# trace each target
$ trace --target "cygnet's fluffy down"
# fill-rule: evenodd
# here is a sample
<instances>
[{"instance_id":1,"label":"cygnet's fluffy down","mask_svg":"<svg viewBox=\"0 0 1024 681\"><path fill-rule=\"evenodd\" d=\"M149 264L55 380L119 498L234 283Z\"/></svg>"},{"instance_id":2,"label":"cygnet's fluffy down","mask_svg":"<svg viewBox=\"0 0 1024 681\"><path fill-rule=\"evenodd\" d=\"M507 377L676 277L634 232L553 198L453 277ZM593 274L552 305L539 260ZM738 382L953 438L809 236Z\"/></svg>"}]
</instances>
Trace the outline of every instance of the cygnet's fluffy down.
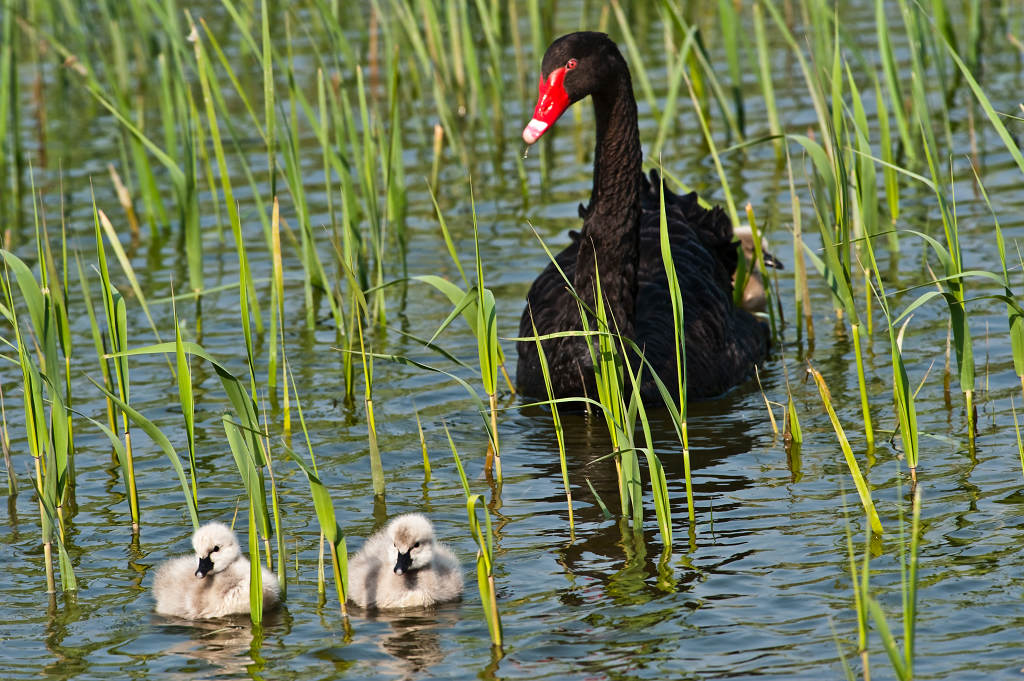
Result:
<instances>
[{"instance_id":1,"label":"cygnet's fluffy down","mask_svg":"<svg viewBox=\"0 0 1024 681\"><path fill-rule=\"evenodd\" d=\"M432 523L422 514L406 514L393 518L385 528L371 536L362 548L349 562L349 599L359 606L371 609L389 609L425 607L458 599L461 595L463 580L461 565L450 549L435 540Z\"/></svg>"},{"instance_id":2,"label":"cygnet's fluffy down","mask_svg":"<svg viewBox=\"0 0 1024 681\"><path fill-rule=\"evenodd\" d=\"M250 562L241 552L235 533L222 523L212 522L201 526L191 538L196 555L187 555L172 559L161 565L156 574L153 588L157 613L189 619L203 619L250 613ZM277 576L262 566L263 609L269 609L278 603L280 589Z\"/></svg>"}]
</instances>

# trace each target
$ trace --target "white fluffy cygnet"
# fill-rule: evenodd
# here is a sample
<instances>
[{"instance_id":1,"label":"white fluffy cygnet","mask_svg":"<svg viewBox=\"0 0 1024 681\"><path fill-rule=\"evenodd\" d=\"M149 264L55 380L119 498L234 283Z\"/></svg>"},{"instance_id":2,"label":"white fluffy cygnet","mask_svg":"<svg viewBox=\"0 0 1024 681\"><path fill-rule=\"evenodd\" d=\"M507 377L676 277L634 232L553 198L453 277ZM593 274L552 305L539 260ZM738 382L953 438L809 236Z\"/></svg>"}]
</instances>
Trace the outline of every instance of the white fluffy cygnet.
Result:
<instances>
[{"instance_id":1,"label":"white fluffy cygnet","mask_svg":"<svg viewBox=\"0 0 1024 681\"><path fill-rule=\"evenodd\" d=\"M423 514L414 513L397 516L384 528L370 537L362 548L349 562L349 600L362 607L372 609L390 609L424 607L455 600L460 597L463 585L462 567L452 551L435 540L432 524Z\"/></svg>"},{"instance_id":2,"label":"white fluffy cygnet","mask_svg":"<svg viewBox=\"0 0 1024 681\"><path fill-rule=\"evenodd\" d=\"M172 559L161 565L156 574L153 589L157 613L189 619L203 619L250 613L250 562L241 552L235 533L221 522L211 522L200 527L191 538L196 555L187 555ZM277 576L262 566L263 609L269 609L278 603L280 589Z\"/></svg>"}]
</instances>

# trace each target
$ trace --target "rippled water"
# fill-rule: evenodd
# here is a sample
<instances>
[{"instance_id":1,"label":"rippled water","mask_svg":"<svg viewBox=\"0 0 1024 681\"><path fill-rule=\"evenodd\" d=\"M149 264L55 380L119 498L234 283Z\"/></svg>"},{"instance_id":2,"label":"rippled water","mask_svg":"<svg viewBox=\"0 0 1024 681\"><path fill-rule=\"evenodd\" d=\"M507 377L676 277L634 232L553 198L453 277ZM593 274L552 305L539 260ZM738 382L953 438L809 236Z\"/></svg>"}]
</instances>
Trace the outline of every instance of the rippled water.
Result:
<instances>
[{"instance_id":1,"label":"rippled water","mask_svg":"<svg viewBox=\"0 0 1024 681\"><path fill-rule=\"evenodd\" d=\"M73 595L46 596L29 457L19 419L21 378L6 367L1 370L21 490L0 520L0 676L11 679L460 678L840 678L837 644L856 668L856 622L847 559L847 529L861 552L865 521L835 437L813 384L803 380L805 359L822 371L871 483L887 534L873 546L871 585L897 633L900 597L898 512L910 513L906 469L883 439L872 455L865 453L851 344L820 280L813 277L814 347L787 329L785 349L766 363L760 377L769 400L785 402L787 369L806 437L801 452L788 453L774 435L760 391L750 383L717 400L692 406L690 430L697 512L696 527L687 524L681 454L668 421L656 415L653 427L673 499L675 550L664 558L651 505L642 535L600 512L589 484L612 506L616 487L604 423L577 413L565 417L577 525L571 540L550 415L503 394L500 428L505 484L497 495L481 476L487 435L461 386L420 370L378 361L374 376L376 414L387 482L386 502L372 498L363 407L344 404L341 359L329 320L305 331L299 260L290 259L287 345L320 468L352 550L392 514L424 510L467 566L464 601L432 612L353 618L346 633L331 592L316 593L317 525L302 472L277 458L289 567L287 603L256 640L246 622L184 623L155 616L150 589L154 565L188 549L190 529L175 476L162 453L139 433L136 442L142 533L133 541L123 484L104 437L86 425L78 431L78 481L68 543L82 590ZM969 449L963 403L955 384L944 390L945 311L934 302L915 313L904 351L912 382L925 380L918 397L923 501L916 649L917 678L1016 678L1024 664L1022 643L1024 485L1009 400L1017 392L1002 302L979 301L971 307L979 376L979 438ZM526 158L530 195L524 203L515 168L520 131L532 104L510 94L503 123L507 142L496 157L482 131L475 167L444 166L441 202L464 258L473 254L466 172L472 172L486 277L497 295L501 335L514 336L526 289L547 260L527 223L558 249L590 189L592 116L584 104L580 127L568 114L551 134L550 177L542 188L537 152ZM94 178L99 204L117 213L104 165L119 162L111 120L73 90L62 108L50 110L49 165L35 173L52 226L60 209L57 158L62 166L68 230L88 263L93 232L88 179ZM978 125L977 157L1007 240L1024 237L1024 200L1019 169L962 88L949 109L953 123L957 206L967 268L999 269L991 219L966 166L969 113ZM409 273L456 276L440 236L422 177L429 173L432 102L409 102L405 132L410 218ZM223 437L220 415L227 405L216 375L196 364L201 517L229 521L244 493ZM476 491L487 494L495 518L497 582L506 643L503 657L493 653L472 574L475 547L468 533L464 498L445 435L449 426ZM722 157L739 204L749 200L769 226L772 252L792 264L788 181L769 144ZM388 329L374 332L373 347L440 365L444 362L401 334L429 338L450 310L448 301L419 284L389 294ZM992 38L984 44L985 85L998 111L1013 111L1024 88L1022 56L1000 32L1000 16L1020 22L1021 5L984 4ZM161 357L141 357L132 361L133 403L186 451L173 380ZM666 166L711 199L721 199L714 170L687 102L677 132L664 151ZM202 344L241 376L245 367L236 291L230 288L205 300ZM175 237L129 251L147 296L160 298L187 276ZM780 111L789 131L805 133L814 116L798 67L780 39L772 56ZM867 357L877 429L893 429L888 341L877 314ZM941 232L934 195L922 187L905 190L901 227ZM924 280L922 244L904 237L900 258L884 265L893 290ZM206 235L207 286L238 282L234 248ZM874 61L872 3L846 3L842 25ZM639 35L658 95L665 96L660 25L642 25ZM238 191L257 277L271 270L250 196ZM440 338L445 349L472 364L476 346L460 321ZM76 315L77 372L94 374L87 319ZM320 154L310 130L303 131L307 182L320 187ZM748 98L748 134L754 138L768 129L758 96ZM414 410L422 419L435 475L425 484ZM77 409L101 419L105 408L93 391L80 386ZM876 633L869 643L875 677L893 677ZM220 6L204 8L213 29L237 53ZM32 260L31 223L14 226L16 252ZM791 267L779 273L785 312L794 317ZM144 316L130 303L128 316L141 344L150 342ZM560 33L579 25L575 3L557 14ZM154 314L165 338L174 332L168 305L156 305ZM314 226L328 221L324 195L311 193ZM641 102L641 137L650 144L657 125ZM311 48L305 33L294 44L301 64ZM898 58L907 61L901 30L893 29ZM207 197L202 218L210 231L215 217ZM711 44L711 60L725 72L723 53ZM866 66L854 72L862 88L871 86ZM797 178L806 212L810 204L806 180ZM27 152L36 154L35 137L24 133ZM56 78L56 65L42 63L46 78ZM909 292L894 307L904 308L919 292ZM751 72L743 84L759 91Z\"/></svg>"}]
</instances>

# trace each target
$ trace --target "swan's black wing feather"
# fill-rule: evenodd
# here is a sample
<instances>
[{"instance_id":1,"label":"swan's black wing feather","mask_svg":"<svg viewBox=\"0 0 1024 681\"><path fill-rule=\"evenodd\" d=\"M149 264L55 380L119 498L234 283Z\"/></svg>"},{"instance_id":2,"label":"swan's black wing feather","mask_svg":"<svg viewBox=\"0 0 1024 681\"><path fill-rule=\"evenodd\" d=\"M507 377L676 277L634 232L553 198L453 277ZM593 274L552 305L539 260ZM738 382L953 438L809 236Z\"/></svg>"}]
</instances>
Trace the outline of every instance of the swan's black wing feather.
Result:
<instances>
[{"instance_id":1,"label":"swan's black wing feather","mask_svg":"<svg viewBox=\"0 0 1024 681\"><path fill-rule=\"evenodd\" d=\"M677 195L666 189L665 200L670 246L683 301L688 395L693 398L712 397L722 393L743 380L767 353L767 331L763 323L733 304L732 277L739 259L730 221L721 208L704 209L699 203L696 194ZM651 171L652 182L643 182L638 279L639 285L636 309L636 335L645 355L666 384L676 381L675 338L671 308L671 298L662 258L660 240L660 200L658 188L663 186L656 172ZM658 390L649 378L643 385L645 397L654 398Z\"/></svg>"},{"instance_id":2,"label":"swan's black wing feather","mask_svg":"<svg viewBox=\"0 0 1024 681\"><path fill-rule=\"evenodd\" d=\"M572 242L555 256L555 263L549 263L534 281L527 295L527 304L521 316L519 331L520 337L532 337L535 329L541 335L581 328L579 306L567 283L573 281L580 236L579 232L570 230ZM580 338L567 337L542 341L543 348L550 370L554 395L560 397L595 393L592 365L587 347ZM517 341L518 360L516 379L519 393L538 398L546 398L547 394L535 340Z\"/></svg>"},{"instance_id":3,"label":"swan's black wing feather","mask_svg":"<svg viewBox=\"0 0 1024 681\"><path fill-rule=\"evenodd\" d=\"M717 396L745 379L767 353L767 330L764 324L745 311L733 305L731 277L739 260L730 221L721 208L704 209L695 194L677 195L665 189L666 212L672 256L683 297L688 396L697 399ZM670 390L676 382L675 340L670 295L660 247L660 178L652 171L652 182L644 175L640 187L641 208L635 315L635 342ZM520 337L532 336L534 323L540 335L581 329L579 307L565 280L573 281L581 234L571 231L572 242L555 257L566 278L550 262L531 286L520 324ZM556 397L586 394L596 398L592 361L585 343L577 336L543 341ZM533 340L518 342L517 386L523 394L539 398L547 397L535 344ZM650 375L641 382L645 401L657 402L662 398Z\"/></svg>"}]
</instances>

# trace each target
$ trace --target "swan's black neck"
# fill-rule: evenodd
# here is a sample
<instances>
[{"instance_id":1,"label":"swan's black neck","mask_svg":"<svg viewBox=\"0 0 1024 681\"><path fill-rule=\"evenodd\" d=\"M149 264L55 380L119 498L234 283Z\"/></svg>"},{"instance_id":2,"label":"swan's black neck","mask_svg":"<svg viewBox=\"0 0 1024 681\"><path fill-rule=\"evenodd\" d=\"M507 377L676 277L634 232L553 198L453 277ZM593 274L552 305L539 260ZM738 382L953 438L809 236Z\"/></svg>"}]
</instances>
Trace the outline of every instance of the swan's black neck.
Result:
<instances>
[{"instance_id":1,"label":"swan's black neck","mask_svg":"<svg viewBox=\"0 0 1024 681\"><path fill-rule=\"evenodd\" d=\"M613 314L620 333L627 337L633 337L634 308L637 291L637 278L640 202L639 192L642 157L637 121L637 109L628 68L619 55L620 69L604 90L592 92L596 116L597 134L592 195L586 211L573 284L578 294L591 306L595 299L595 257L606 307Z\"/></svg>"}]
</instances>

